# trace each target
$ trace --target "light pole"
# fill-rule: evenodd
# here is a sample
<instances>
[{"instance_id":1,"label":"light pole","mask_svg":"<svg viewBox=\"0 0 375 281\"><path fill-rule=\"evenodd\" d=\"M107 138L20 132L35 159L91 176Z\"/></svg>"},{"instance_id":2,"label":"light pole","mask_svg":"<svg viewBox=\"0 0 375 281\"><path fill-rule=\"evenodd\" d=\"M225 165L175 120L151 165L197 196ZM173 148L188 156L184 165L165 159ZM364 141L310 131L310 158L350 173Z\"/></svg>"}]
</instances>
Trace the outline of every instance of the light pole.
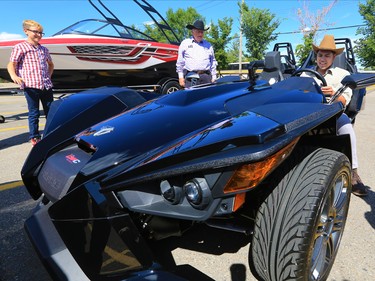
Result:
<instances>
[{"instance_id":1,"label":"light pole","mask_svg":"<svg viewBox=\"0 0 375 281\"><path fill-rule=\"evenodd\" d=\"M242 10L244 2L244 0L242 0L242 2L240 10L240 26L239 43L239 72L241 78L242 76L242 12L243 14Z\"/></svg>"}]
</instances>

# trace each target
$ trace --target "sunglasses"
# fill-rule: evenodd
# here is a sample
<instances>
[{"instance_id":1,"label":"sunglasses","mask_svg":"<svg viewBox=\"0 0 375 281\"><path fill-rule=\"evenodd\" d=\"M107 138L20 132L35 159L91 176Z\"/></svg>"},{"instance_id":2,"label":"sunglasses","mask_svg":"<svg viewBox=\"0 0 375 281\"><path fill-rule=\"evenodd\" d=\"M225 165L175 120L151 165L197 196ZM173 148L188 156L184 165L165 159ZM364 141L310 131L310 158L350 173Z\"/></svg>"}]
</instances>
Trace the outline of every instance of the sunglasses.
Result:
<instances>
[{"instance_id":1,"label":"sunglasses","mask_svg":"<svg viewBox=\"0 0 375 281\"><path fill-rule=\"evenodd\" d=\"M44 36L46 34L44 33L36 30L26 29L31 32L32 32L36 35Z\"/></svg>"}]
</instances>

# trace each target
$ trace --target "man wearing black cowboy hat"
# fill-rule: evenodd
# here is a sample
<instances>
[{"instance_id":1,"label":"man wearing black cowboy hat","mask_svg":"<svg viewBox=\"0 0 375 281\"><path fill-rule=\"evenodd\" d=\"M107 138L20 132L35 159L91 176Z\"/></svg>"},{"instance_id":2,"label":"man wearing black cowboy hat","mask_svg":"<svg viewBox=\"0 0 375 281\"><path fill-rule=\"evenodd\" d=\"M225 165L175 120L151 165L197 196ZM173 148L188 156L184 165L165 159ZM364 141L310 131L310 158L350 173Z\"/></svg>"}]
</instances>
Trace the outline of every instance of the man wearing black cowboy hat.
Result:
<instances>
[{"instance_id":1,"label":"man wearing black cowboy hat","mask_svg":"<svg viewBox=\"0 0 375 281\"><path fill-rule=\"evenodd\" d=\"M214 51L210 43L203 39L204 33L210 28L205 28L204 24L202 20L197 20L192 24L188 24L186 28L190 29L192 33L191 37L182 41L179 48L178 57L176 65L176 70L179 77L179 84L183 87L190 87L194 85L210 83L216 81L216 70L217 62L215 58Z\"/></svg>"}]
</instances>

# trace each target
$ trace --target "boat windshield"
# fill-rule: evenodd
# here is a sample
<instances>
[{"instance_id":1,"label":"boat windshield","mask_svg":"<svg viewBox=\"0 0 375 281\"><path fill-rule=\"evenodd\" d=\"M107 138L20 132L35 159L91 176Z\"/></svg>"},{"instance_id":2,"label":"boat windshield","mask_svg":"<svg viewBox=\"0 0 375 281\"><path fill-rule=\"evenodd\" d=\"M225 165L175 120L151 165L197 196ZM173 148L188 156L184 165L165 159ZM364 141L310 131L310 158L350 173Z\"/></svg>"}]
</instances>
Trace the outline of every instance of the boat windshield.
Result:
<instances>
[{"instance_id":1,"label":"boat windshield","mask_svg":"<svg viewBox=\"0 0 375 281\"><path fill-rule=\"evenodd\" d=\"M54 36L68 34L88 35L95 36L105 36L132 39L146 40L151 41L155 41L154 39L143 33L131 27L114 23L108 21L96 19L88 19L86 20L80 21L60 31L53 35Z\"/></svg>"}]
</instances>

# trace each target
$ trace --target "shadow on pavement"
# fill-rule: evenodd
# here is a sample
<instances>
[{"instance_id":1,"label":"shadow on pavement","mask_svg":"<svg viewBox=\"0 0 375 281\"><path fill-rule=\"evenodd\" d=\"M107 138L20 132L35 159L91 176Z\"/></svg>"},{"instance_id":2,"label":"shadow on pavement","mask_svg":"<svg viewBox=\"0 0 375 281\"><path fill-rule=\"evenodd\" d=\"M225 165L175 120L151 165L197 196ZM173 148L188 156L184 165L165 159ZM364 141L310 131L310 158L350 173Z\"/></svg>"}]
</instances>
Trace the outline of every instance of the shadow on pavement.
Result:
<instances>
[{"instance_id":1,"label":"shadow on pavement","mask_svg":"<svg viewBox=\"0 0 375 281\"><path fill-rule=\"evenodd\" d=\"M181 248L193 251L215 255L221 255L227 253L236 253L243 247L250 243L250 237L240 233L211 228L204 224L198 225L184 234L183 237L176 237L170 238L153 243L152 247L153 253L157 253L157 258L166 270L176 271L176 265L173 256L171 252L177 248ZM232 264L230 269L231 273L231 279L237 281L245 281L247 272L246 266L242 264ZM190 279L193 280L211 280L209 279Z\"/></svg>"},{"instance_id":2,"label":"shadow on pavement","mask_svg":"<svg viewBox=\"0 0 375 281\"><path fill-rule=\"evenodd\" d=\"M231 280L234 281L246 281L246 279L247 269L245 265L241 264L232 264L230 268L231 276Z\"/></svg>"},{"instance_id":3,"label":"shadow on pavement","mask_svg":"<svg viewBox=\"0 0 375 281\"><path fill-rule=\"evenodd\" d=\"M42 281L50 281L51 279L45 271L25 233L23 225L25 220L34 208L36 203L30 196L23 185L16 185L17 181L2 183L2 186L15 184L14 188L0 190L0 265L0 281L12 281L16 280L21 281L35 280ZM26 265L27 270L20 270L20 263L24 269Z\"/></svg>"},{"instance_id":4,"label":"shadow on pavement","mask_svg":"<svg viewBox=\"0 0 375 281\"><path fill-rule=\"evenodd\" d=\"M374 230L375 228L375 192L370 188L372 187L367 186L368 188L368 194L367 196L362 198L371 208L371 210L370 211L365 213L364 216L372 227Z\"/></svg>"},{"instance_id":5,"label":"shadow on pavement","mask_svg":"<svg viewBox=\"0 0 375 281\"><path fill-rule=\"evenodd\" d=\"M5 148L29 142L28 141L28 133L21 133L21 134L10 137L6 139L1 140L0 143L0 150Z\"/></svg>"},{"instance_id":6,"label":"shadow on pavement","mask_svg":"<svg viewBox=\"0 0 375 281\"><path fill-rule=\"evenodd\" d=\"M22 113L11 115L9 115L5 116L6 123L7 122L12 121L16 121L26 119L28 118L28 112L24 112ZM1 111L0 113L1 115Z\"/></svg>"}]
</instances>

